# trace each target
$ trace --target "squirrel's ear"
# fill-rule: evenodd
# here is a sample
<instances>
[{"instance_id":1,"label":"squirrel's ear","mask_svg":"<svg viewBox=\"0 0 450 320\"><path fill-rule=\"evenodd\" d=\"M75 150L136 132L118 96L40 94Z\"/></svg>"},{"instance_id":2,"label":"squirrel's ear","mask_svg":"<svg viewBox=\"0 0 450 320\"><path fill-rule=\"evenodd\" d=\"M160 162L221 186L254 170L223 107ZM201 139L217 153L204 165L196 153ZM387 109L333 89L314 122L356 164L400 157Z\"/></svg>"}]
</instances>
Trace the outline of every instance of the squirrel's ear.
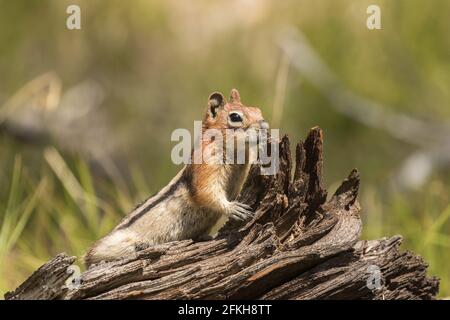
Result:
<instances>
[{"instance_id":1,"label":"squirrel's ear","mask_svg":"<svg viewBox=\"0 0 450 320\"><path fill-rule=\"evenodd\" d=\"M222 108L225 104L225 98L223 94L219 92L214 92L209 96L208 103L208 109L212 117L214 118L216 117L218 108Z\"/></svg>"},{"instance_id":2,"label":"squirrel's ear","mask_svg":"<svg viewBox=\"0 0 450 320\"><path fill-rule=\"evenodd\" d=\"M240 95L237 89L232 89L230 95L230 99L231 103L240 103Z\"/></svg>"}]
</instances>

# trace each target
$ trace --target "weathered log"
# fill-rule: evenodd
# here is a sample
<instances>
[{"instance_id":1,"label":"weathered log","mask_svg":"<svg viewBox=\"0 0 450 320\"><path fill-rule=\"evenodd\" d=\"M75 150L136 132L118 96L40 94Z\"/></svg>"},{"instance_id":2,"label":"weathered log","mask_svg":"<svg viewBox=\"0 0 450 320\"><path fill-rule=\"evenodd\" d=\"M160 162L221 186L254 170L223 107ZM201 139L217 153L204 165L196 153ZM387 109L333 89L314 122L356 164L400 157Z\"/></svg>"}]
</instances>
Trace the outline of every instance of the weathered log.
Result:
<instances>
[{"instance_id":1,"label":"weathered log","mask_svg":"<svg viewBox=\"0 0 450 320\"><path fill-rule=\"evenodd\" d=\"M328 201L322 178L323 162L322 156L323 134L319 128L313 128L304 143L300 141L296 148L296 161L293 169L288 137L283 137L279 144L279 173L274 176L259 175L259 167L253 167L239 199L253 207L256 216L244 226L235 221L229 221L212 240L201 242L189 240L173 242L138 250L134 255L122 260L93 266L81 274L79 285L64 284L70 275L61 271L75 259L61 254L43 266L17 289L5 295L6 299L357 299L433 299L438 291L439 281L434 277L427 277L425 262L411 252L399 252L401 236L370 241L359 241L362 225L359 214L360 208L357 198L359 183L359 173L354 169Z\"/></svg>"}]
</instances>

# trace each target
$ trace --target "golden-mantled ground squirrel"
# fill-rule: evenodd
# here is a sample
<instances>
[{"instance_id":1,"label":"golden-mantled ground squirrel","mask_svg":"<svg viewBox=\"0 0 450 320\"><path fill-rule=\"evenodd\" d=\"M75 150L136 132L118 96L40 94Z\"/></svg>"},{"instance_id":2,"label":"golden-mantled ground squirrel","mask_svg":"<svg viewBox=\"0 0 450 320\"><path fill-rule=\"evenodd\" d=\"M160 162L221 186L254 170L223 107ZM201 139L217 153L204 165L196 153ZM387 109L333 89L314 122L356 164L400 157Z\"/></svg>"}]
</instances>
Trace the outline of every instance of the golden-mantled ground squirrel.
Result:
<instances>
[{"instance_id":1,"label":"golden-mantled ground squirrel","mask_svg":"<svg viewBox=\"0 0 450 320\"><path fill-rule=\"evenodd\" d=\"M145 201L122 220L108 235L94 243L85 256L85 262L87 266L103 261L109 261L123 258L133 253L140 244L153 245L177 240L190 239L196 239L207 234L223 214L232 219L244 220L251 218L253 214L247 205L235 201L247 177L250 168L249 157L247 153L245 164L216 163L206 162L187 164L159 193ZM246 134L250 129L255 130L268 129L268 123L264 121L261 111L255 107L246 107L241 103L238 91L233 89L228 103L221 93L214 93L210 95L205 116L202 123L202 133L209 129L218 129L223 135L224 139L234 139L236 148L243 145L238 142L248 138ZM200 144L203 150L216 147L216 140L203 138ZM241 129L232 131L226 129Z\"/></svg>"}]
</instances>

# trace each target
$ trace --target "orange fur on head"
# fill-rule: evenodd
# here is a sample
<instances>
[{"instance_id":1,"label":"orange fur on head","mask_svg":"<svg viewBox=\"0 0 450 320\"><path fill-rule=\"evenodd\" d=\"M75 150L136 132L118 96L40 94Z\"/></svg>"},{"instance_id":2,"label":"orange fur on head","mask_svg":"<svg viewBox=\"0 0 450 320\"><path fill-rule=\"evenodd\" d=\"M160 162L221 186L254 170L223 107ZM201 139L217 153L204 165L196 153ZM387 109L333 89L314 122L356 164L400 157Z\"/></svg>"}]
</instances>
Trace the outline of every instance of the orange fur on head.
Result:
<instances>
[{"instance_id":1,"label":"orange fur on head","mask_svg":"<svg viewBox=\"0 0 450 320\"><path fill-rule=\"evenodd\" d=\"M207 108L202 125L202 139L200 144L203 152L202 157L205 153L205 149L209 149L214 148L216 141L203 137L207 129L216 129L221 132L223 140L222 142L223 150L222 157L224 162L226 154L225 149L227 136L226 135L226 129L239 129L246 130L254 125L258 126L264 119L259 108L253 107L248 107L241 103L241 99L238 90L232 89L230 96L230 100L228 103L222 93L214 92L209 96ZM194 201L199 207L216 207L218 202L216 198L222 194L221 190L229 189L227 185L230 183L229 177L233 175L230 172L230 166L218 164L205 163L205 159L203 158L202 164L192 164L189 169L192 174L192 187L191 194ZM229 115L234 112L239 113L242 117L242 121L237 128L229 125ZM239 181L232 181L231 183L239 183Z\"/></svg>"},{"instance_id":2,"label":"orange fur on head","mask_svg":"<svg viewBox=\"0 0 450 320\"><path fill-rule=\"evenodd\" d=\"M244 116L244 121L242 129L245 129L254 123L264 120L260 109L256 107L248 107L242 104L238 90L232 89L230 96L230 100L228 103L222 93L216 92L210 95L208 102L208 105L203 122L203 130L212 129L217 129L222 130L228 128L228 124L227 117L230 112L235 111L242 113Z\"/></svg>"}]
</instances>

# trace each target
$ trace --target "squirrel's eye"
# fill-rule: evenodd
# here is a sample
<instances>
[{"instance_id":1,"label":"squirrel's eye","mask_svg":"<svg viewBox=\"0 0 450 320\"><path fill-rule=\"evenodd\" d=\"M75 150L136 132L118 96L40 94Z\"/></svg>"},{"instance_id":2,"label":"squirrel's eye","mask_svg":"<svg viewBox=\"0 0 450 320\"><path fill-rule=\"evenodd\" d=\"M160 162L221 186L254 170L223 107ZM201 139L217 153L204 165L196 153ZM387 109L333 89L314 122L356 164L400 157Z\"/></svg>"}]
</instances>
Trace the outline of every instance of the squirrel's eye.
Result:
<instances>
[{"instance_id":1,"label":"squirrel's eye","mask_svg":"<svg viewBox=\"0 0 450 320\"><path fill-rule=\"evenodd\" d=\"M231 121L234 122L242 122L242 117L237 113L231 113L230 116L229 115Z\"/></svg>"}]
</instances>

